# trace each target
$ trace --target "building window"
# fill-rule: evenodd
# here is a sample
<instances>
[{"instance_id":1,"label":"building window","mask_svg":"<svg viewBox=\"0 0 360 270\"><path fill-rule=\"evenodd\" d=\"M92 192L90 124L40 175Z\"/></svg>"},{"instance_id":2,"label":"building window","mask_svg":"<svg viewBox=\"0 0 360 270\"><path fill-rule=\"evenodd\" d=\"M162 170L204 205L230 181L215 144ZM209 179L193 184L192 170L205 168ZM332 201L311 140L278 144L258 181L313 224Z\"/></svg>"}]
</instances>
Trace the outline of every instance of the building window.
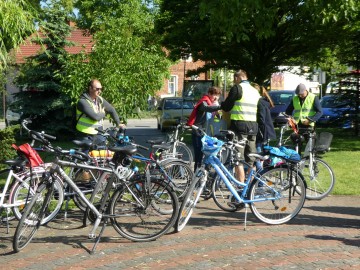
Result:
<instances>
[{"instance_id":1,"label":"building window","mask_svg":"<svg viewBox=\"0 0 360 270\"><path fill-rule=\"evenodd\" d=\"M171 75L169 80L168 83L168 93L172 95L176 95L174 94L176 93L178 89L177 90L178 86L178 76L176 75Z\"/></svg>"}]
</instances>

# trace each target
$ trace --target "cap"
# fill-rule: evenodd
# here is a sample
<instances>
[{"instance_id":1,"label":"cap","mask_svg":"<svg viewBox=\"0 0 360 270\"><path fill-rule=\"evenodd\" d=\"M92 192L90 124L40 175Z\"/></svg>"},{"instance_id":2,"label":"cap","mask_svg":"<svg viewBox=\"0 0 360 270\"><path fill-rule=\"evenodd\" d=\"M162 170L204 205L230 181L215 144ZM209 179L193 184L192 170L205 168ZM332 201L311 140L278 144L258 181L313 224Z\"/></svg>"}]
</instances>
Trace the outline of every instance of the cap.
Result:
<instances>
[{"instance_id":1,"label":"cap","mask_svg":"<svg viewBox=\"0 0 360 270\"><path fill-rule=\"evenodd\" d=\"M295 92L297 95L302 94L304 94L306 90L307 90L305 85L301 83L296 87Z\"/></svg>"}]
</instances>

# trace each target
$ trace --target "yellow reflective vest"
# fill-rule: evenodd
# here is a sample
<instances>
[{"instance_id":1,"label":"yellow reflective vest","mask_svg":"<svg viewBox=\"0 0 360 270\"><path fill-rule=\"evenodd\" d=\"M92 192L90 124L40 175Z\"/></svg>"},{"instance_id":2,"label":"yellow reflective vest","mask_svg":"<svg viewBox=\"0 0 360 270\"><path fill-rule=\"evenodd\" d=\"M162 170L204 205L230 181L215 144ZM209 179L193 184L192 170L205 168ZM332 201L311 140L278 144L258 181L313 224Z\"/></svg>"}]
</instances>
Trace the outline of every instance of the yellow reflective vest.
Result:
<instances>
[{"instance_id":1,"label":"yellow reflective vest","mask_svg":"<svg viewBox=\"0 0 360 270\"><path fill-rule=\"evenodd\" d=\"M293 103L294 109L293 116L297 123L298 123L307 118L313 116L317 113L314 109L315 94L309 92L304 102L301 107L299 96L294 96L293 99ZM310 126L314 126L315 124L316 123L312 122L311 121Z\"/></svg>"},{"instance_id":2,"label":"yellow reflective vest","mask_svg":"<svg viewBox=\"0 0 360 270\"><path fill-rule=\"evenodd\" d=\"M235 101L233 108L231 110L230 115L230 119L233 120L243 121L256 122L257 108L258 100L260 99L260 95L258 91L247 82L243 82L239 84L242 88L242 95L241 99Z\"/></svg>"},{"instance_id":3,"label":"yellow reflective vest","mask_svg":"<svg viewBox=\"0 0 360 270\"><path fill-rule=\"evenodd\" d=\"M99 132L95 129L98 128L102 127L102 121L97 121L90 118L85 114L77 109L76 110L76 117L78 120L76 125L76 129L81 132L88 134L94 135L98 133ZM94 111L98 112L100 110L103 101L101 97L97 97L101 100L98 106L91 101L87 99L86 100L92 107Z\"/></svg>"}]
</instances>

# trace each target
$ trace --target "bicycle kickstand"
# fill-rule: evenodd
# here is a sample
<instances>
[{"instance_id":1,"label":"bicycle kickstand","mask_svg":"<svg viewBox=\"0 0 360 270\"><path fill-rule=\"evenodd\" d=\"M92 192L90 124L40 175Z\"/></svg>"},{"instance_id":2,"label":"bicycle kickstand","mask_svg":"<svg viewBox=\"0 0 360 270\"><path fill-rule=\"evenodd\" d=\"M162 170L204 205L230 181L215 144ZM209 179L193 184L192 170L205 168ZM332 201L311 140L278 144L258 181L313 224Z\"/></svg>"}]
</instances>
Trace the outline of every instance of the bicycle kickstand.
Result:
<instances>
[{"instance_id":1,"label":"bicycle kickstand","mask_svg":"<svg viewBox=\"0 0 360 270\"><path fill-rule=\"evenodd\" d=\"M103 225L99 234L98 237L97 237L93 247L91 251L90 252L90 253L92 256L95 252L97 246L100 241L100 239L102 235L104 232L105 228L107 224L107 219L105 219L103 223Z\"/></svg>"},{"instance_id":2,"label":"bicycle kickstand","mask_svg":"<svg viewBox=\"0 0 360 270\"><path fill-rule=\"evenodd\" d=\"M245 205L245 211L244 226L244 231L246 231L247 227L247 215L249 206L246 202Z\"/></svg>"}]
</instances>

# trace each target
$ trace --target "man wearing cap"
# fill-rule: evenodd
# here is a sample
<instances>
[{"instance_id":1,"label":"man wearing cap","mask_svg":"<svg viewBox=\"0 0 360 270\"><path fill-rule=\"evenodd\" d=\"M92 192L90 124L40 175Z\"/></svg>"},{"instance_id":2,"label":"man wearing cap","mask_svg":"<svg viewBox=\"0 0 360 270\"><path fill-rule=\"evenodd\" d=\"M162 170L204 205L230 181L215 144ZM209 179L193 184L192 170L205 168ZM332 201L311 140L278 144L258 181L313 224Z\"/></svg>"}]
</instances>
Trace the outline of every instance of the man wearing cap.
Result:
<instances>
[{"instance_id":1,"label":"man wearing cap","mask_svg":"<svg viewBox=\"0 0 360 270\"><path fill-rule=\"evenodd\" d=\"M304 84L300 83L296 88L295 92L296 96L294 96L292 102L288 106L285 112L289 115L293 115L293 116L297 123L299 128L314 129L315 123L323 114L322 109L320 102L318 98L315 94L309 92Z\"/></svg>"},{"instance_id":2,"label":"man wearing cap","mask_svg":"<svg viewBox=\"0 0 360 270\"><path fill-rule=\"evenodd\" d=\"M292 102L288 106L285 112L286 114L291 115L293 114L294 119L298 125L300 135L303 131L313 130L315 126L315 123L323 114L321 105L318 97L314 94L309 92L304 84L300 83L296 88L295 93L296 94L293 98ZM298 152L301 153L302 145L302 141L301 136L297 142L299 146Z\"/></svg>"}]
</instances>

